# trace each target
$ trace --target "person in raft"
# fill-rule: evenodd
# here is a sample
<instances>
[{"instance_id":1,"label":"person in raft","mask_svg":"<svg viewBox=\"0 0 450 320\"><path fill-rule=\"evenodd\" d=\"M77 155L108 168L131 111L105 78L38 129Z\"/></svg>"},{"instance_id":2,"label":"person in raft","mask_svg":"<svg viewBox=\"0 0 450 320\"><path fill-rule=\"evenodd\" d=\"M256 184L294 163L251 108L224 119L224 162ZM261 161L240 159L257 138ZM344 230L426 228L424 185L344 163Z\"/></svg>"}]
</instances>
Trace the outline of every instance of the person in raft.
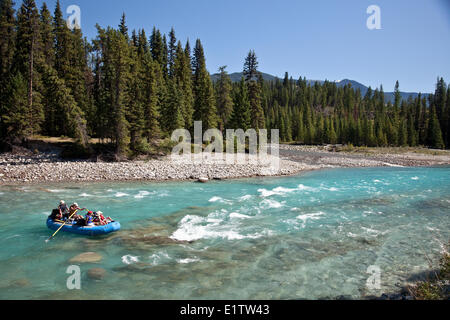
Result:
<instances>
[{"instance_id":1,"label":"person in raft","mask_svg":"<svg viewBox=\"0 0 450 320\"><path fill-rule=\"evenodd\" d=\"M67 205L64 200L61 200L59 206L58 205L59 214L55 217L59 220L63 220L61 219L66 218L68 217L67 215L69 212L69 207L68 209Z\"/></svg>"},{"instance_id":2,"label":"person in raft","mask_svg":"<svg viewBox=\"0 0 450 320\"><path fill-rule=\"evenodd\" d=\"M97 225L101 226L106 225L113 221L110 217L106 218L104 217L103 212L99 211L98 211L94 213L94 223Z\"/></svg>"},{"instance_id":3,"label":"person in raft","mask_svg":"<svg viewBox=\"0 0 450 320\"><path fill-rule=\"evenodd\" d=\"M77 221L84 218L82 216L75 213L76 212L78 212L86 210L86 208L80 208L77 203L75 203L71 205L69 209L68 217L71 217L73 214L72 220Z\"/></svg>"},{"instance_id":4,"label":"person in raft","mask_svg":"<svg viewBox=\"0 0 450 320\"><path fill-rule=\"evenodd\" d=\"M94 221L94 214L92 211L88 211L88 212L84 218L82 216L81 218L77 220L77 225L82 226L88 226L93 225Z\"/></svg>"}]
</instances>

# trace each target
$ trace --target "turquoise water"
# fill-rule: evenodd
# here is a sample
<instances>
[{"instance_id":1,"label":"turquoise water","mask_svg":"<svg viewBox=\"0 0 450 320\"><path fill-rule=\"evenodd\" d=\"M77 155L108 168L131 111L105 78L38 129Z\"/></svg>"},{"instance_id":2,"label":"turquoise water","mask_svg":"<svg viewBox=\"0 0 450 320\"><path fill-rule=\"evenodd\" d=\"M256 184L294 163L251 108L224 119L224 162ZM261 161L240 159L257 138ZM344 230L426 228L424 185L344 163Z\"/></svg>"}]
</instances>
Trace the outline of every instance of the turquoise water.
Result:
<instances>
[{"instance_id":1,"label":"turquoise water","mask_svg":"<svg viewBox=\"0 0 450 320\"><path fill-rule=\"evenodd\" d=\"M450 238L450 167L442 168L388 168L327 170L307 173L297 177L250 179L199 184L190 182L174 183L105 183L97 184L0 187L0 299L318 299L344 296L356 299L397 289L429 268L428 258L436 262L444 245ZM113 235L92 239L62 233L49 243L44 242L52 234L45 226L46 217L62 198L93 210L100 210L121 222L123 230ZM66 286L66 270L72 257L85 252L97 252L103 259L96 263L81 263L81 290L68 290ZM366 286L368 267L374 265L381 269L381 290L370 291ZM106 273L102 280L93 280L87 275L90 268L103 268Z\"/></svg>"}]
</instances>

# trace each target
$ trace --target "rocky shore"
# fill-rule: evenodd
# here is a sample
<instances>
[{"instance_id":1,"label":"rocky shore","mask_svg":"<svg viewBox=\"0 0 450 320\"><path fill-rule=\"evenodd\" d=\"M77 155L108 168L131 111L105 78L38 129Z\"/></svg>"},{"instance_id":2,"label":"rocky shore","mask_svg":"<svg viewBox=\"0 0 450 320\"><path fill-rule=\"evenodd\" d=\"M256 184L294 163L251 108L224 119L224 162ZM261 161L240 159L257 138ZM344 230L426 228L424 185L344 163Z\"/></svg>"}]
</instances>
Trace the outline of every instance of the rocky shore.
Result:
<instances>
[{"instance_id":1,"label":"rocky shore","mask_svg":"<svg viewBox=\"0 0 450 320\"><path fill-rule=\"evenodd\" d=\"M269 167L250 163L240 164L242 163L227 164L222 161L207 161L200 163L176 162L166 157L156 160L141 161L119 162L71 161L64 161L60 159L44 155L31 157L8 154L2 154L0 158L0 183L4 184L50 182L85 182L108 181L142 181L195 180L203 179L216 180L262 176L276 176L291 175L306 170L318 169L318 167L287 160L281 160L279 170Z\"/></svg>"},{"instance_id":2,"label":"rocky shore","mask_svg":"<svg viewBox=\"0 0 450 320\"><path fill-rule=\"evenodd\" d=\"M293 175L306 171L327 168L361 167L402 166L427 166L450 165L450 152L439 155L413 153L391 154L382 153L376 154L358 154L343 152L336 152L332 147L317 147L280 145L280 164L279 168L268 167L257 163L238 163L228 164L223 161L204 161L200 163L173 161L168 157L162 157L156 160L121 162L101 162L90 160L69 161L61 159L56 153L8 153L0 154L0 184L25 184L47 182L145 181L192 180L204 179L215 180L263 176L278 176Z\"/></svg>"}]
</instances>

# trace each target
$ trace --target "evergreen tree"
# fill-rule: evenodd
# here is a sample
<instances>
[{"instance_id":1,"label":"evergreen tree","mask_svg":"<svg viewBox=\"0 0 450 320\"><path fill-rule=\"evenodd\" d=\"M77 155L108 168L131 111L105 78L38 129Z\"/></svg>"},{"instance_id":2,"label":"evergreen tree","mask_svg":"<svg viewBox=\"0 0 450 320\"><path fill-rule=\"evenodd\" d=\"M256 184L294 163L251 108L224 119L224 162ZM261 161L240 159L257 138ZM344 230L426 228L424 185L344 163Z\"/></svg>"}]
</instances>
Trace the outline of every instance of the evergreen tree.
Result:
<instances>
[{"instance_id":1,"label":"evergreen tree","mask_svg":"<svg viewBox=\"0 0 450 320\"><path fill-rule=\"evenodd\" d=\"M262 108L261 101L261 89L260 82L258 82L259 77L258 66L257 58L255 53L252 49L248 54L244 64L244 75L248 88L249 97L252 120L252 127L256 130L263 129L265 124L264 117L264 112Z\"/></svg>"},{"instance_id":2,"label":"evergreen tree","mask_svg":"<svg viewBox=\"0 0 450 320\"><path fill-rule=\"evenodd\" d=\"M168 67L169 77L173 77L175 72L174 70L174 66L177 53L177 43L174 29L172 28L169 34L168 56Z\"/></svg>"},{"instance_id":3,"label":"evergreen tree","mask_svg":"<svg viewBox=\"0 0 450 320\"><path fill-rule=\"evenodd\" d=\"M41 9L40 14L40 26L42 49L42 56L44 60L43 63L48 66L54 68L54 60L55 56L54 45L53 23L53 19L49 10L45 2L44 2Z\"/></svg>"},{"instance_id":4,"label":"evergreen tree","mask_svg":"<svg viewBox=\"0 0 450 320\"><path fill-rule=\"evenodd\" d=\"M119 26L119 30L121 34L122 34L128 39L129 36L128 32L128 28L126 22L126 17L125 13L123 13L121 19Z\"/></svg>"},{"instance_id":5,"label":"evergreen tree","mask_svg":"<svg viewBox=\"0 0 450 320\"><path fill-rule=\"evenodd\" d=\"M395 97L394 105L395 109L395 112L398 112L398 110L400 107L401 101L402 99L399 88L399 83L397 80L395 87L394 93Z\"/></svg>"},{"instance_id":6,"label":"evergreen tree","mask_svg":"<svg viewBox=\"0 0 450 320\"><path fill-rule=\"evenodd\" d=\"M26 136L32 135L39 132L44 117L41 99L40 75L38 69L38 63L41 59L40 23L38 11L34 0L24 0L17 14L17 32L16 47L13 64L13 74L19 73L27 80L27 99L28 103L27 108L28 129L26 132Z\"/></svg>"},{"instance_id":7,"label":"evergreen tree","mask_svg":"<svg viewBox=\"0 0 450 320\"><path fill-rule=\"evenodd\" d=\"M235 91L233 103L233 109L230 121L227 129L241 129L247 131L251 126L251 116L250 105L247 88L243 77L240 82L239 87Z\"/></svg>"},{"instance_id":8,"label":"evergreen tree","mask_svg":"<svg viewBox=\"0 0 450 320\"><path fill-rule=\"evenodd\" d=\"M86 124L83 113L70 93L70 89L66 88L64 81L59 78L56 72L53 68L46 66L43 73L43 83L45 88L45 92L43 101L51 110L60 110L62 113L62 117L64 126L60 129L63 134L74 138L79 145L86 149L88 148L88 142L89 138L87 133ZM55 122L55 126L62 125Z\"/></svg>"},{"instance_id":9,"label":"evergreen tree","mask_svg":"<svg viewBox=\"0 0 450 320\"><path fill-rule=\"evenodd\" d=\"M17 72L12 78L5 90L7 94L7 98L2 103L3 109L1 115L1 121L4 125L5 137L11 142L18 139L18 142L29 134L28 103L27 97L28 91L27 82L20 72Z\"/></svg>"},{"instance_id":10,"label":"evergreen tree","mask_svg":"<svg viewBox=\"0 0 450 320\"><path fill-rule=\"evenodd\" d=\"M144 128L144 132L148 142L150 142L154 139L159 138L161 133L160 125L158 120L160 116L159 111L159 105L158 92L159 90L155 73L159 70L159 66L157 62L154 62L149 52L145 52L142 58L143 62L143 67L141 71L141 80L143 92L143 106L145 123Z\"/></svg>"},{"instance_id":11,"label":"evergreen tree","mask_svg":"<svg viewBox=\"0 0 450 320\"><path fill-rule=\"evenodd\" d=\"M216 90L217 105L217 109L220 121L220 126L222 130L226 129L227 125L232 113L233 109L233 100L231 95L232 89L231 79L226 71L226 66L219 67L220 77L217 83Z\"/></svg>"},{"instance_id":12,"label":"evergreen tree","mask_svg":"<svg viewBox=\"0 0 450 320\"><path fill-rule=\"evenodd\" d=\"M194 71L193 80L194 102L194 120L203 122L203 129L206 130L217 127L217 116L214 93L211 79L206 67L206 63L204 55L203 47L200 40L198 38L194 51L193 65Z\"/></svg>"},{"instance_id":13,"label":"evergreen tree","mask_svg":"<svg viewBox=\"0 0 450 320\"><path fill-rule=\"evenodd\" d=\"M437 115L436 109L433 105L430 115L430 117L428 131L428 145L433 148L438 149L444 149L445 147L439 122Z\"/></svg>"},{"instance_id":14,"label":"evergreen tree","mask_svg":"<svg viewBox=\"0 0 450 320\"><path fill-rule=\"evenodd\" d=\"M7 109L6 102L11 93L11 87L12 83L11 75L11 71L15 49L15 38L16 34L15 25L15 16L14 3L10 0L1 0L0 3L0 115L6 114L9 110ZM2 139L7 136L6 127L3 121L3 117L0 116L0 144ZM16 77L16 88L18 79ZM23 76L21 80L23 82Z\"/></svg>"},{"instance_id":15,"label":"evergreen tree","mask_svg":"<svg viewBox=\"0 0 450 320\"><path fill-rule=\"evenodd\" d=\"M178 86L181 91L183 105L181 107L185 126L189 131L193 126L194 100L192 88L192 84L191 61L190 56L186 54L182 47L181 42L178 42L175 53L173 68L174 76L176 80Z\"/></svg>"}]
</instances>

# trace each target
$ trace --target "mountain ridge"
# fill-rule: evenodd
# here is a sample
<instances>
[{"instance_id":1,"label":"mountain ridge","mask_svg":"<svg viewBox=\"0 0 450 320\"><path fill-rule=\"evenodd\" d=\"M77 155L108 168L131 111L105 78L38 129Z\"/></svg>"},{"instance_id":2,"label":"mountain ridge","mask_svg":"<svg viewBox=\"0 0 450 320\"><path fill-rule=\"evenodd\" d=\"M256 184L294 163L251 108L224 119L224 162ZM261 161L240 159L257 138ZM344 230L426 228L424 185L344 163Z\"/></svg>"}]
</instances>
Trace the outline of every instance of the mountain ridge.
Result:
<instances>
[{"instance_id":1,"label":"mountain ridge","mask_svg":"<svg viewBox=\"0 0 450 320\"><path fill-rule=\"evenodd\" d=\"M357 81L348 79L344 79L339 81L329 81L336 83L338 87L343 87L346 85L351 84L354 89L360 89L363 97L366 94L369 88L363 84ZM407 100L410 96L414 99L418 97L419 93L417 92L400 92L402 99ZM237 72L229 74L229 75L232 82L239 82L243 76L243 72ZM262 76L265 81L274 81L278 80L283 81L283 79L266 73L261 72ZM395 95L394 92L385 92L385 97L386 103L390 102L393 103L395 99ZM326 80L307 80L308 83L312 85L316 82L323 84ZM210 76L213 82L218 81L220 74L217 73ZM421 93L422 97L428 97L431 93ZM371 89L375 90L374 88Z\"/></svg>"}]
</instances>

